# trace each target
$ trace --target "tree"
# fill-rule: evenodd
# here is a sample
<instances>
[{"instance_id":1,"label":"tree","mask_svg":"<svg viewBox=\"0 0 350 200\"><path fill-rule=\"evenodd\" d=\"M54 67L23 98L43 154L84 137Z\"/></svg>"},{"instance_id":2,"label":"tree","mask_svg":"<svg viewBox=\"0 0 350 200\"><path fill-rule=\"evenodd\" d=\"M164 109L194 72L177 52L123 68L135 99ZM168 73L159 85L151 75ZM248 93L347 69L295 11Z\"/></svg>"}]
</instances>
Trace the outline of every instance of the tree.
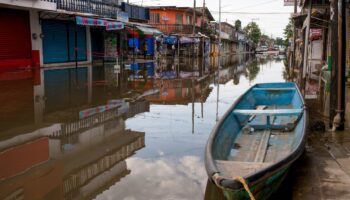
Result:
<instances>
[{"instance_id":1,"label":"tree","mask_svg":"<svg viewBox=\"0 0 350 200\"><path fill-rule=\"evenodd\" d=\"M263 45L268 46L270 45L270 40L269 36L268 36L264 34L262 34L260 38L260 45L263 46Z\"/></svg>"},{"instance_id":2,"label":"tree","mask_svg":"<svg viewBox=\"0 0 350 200\"><path fill-rule=\"evenodd\" d=\"M289 38L291 38L293 35L293 23L291 18L290 18L289 22L286 26L284 30L285 44L285 46L288 46Z\"/></svg>"},{"instance_id":3,"label":"tree","mask_svg":"<svg viewBox=\"0 0 350 200\"><path fill-rule=\"evenodd\" d=\"M285 44L285 40L284 42L283 38L277 37L276 39L276 43L275 44L280 46L284 46Z\"/></svg>"},{"instance_id":4,"label":"tree","mask_svg":"<svg viewBox=\"0 0 350 200\"><path fill-rule=\"evenodd\" d=\"M261 36L261 31L258 25L254 22L250 22L244 29L247 34L248 39L252 40L255 44L258 44L259 41Z\"/></svg>"},{"instance_id":5,"label":"tree","mask_svg":"<svg viewBox=\"0 0 350 200\"><path fill-rule=\"evenodd\" d=\"M235 22L235 26L236 30L241 30L242 26L241 28L241 21L240 20L236 20Z\"/></svg>"}]
</instances>

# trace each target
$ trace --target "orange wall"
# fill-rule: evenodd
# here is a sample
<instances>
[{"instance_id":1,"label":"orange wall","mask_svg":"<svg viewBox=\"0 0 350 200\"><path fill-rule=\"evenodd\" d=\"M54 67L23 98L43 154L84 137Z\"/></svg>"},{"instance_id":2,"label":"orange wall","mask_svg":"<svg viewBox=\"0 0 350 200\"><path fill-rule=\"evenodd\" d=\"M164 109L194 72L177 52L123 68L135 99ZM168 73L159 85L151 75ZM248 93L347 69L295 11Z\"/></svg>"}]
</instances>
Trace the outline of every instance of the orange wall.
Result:
<instances>
[{"instance_id":1,"label":"orange wall","mask_svg":"<svg viewBox=\"0 0 350 200\"><path fill-rule=\"evenodd\" d=\"M186 16L193 16L193 14L191 13L186 12L182 10L170 10L156 9L152 9L151 11L150 9L150 14L159 13L160 15L160 24L176 24L176 14L182 14L183 16L183 23L185 26L187 22L186 20ZM196 24L198 26L202 25L201 24L201 16L196 16L197 21ZM162 20L163 18L164 17L168 17L169 19L166 23ZM153 22L149 21L151 22L149 23L155 23Z\"/></svg>"}]
</instances>

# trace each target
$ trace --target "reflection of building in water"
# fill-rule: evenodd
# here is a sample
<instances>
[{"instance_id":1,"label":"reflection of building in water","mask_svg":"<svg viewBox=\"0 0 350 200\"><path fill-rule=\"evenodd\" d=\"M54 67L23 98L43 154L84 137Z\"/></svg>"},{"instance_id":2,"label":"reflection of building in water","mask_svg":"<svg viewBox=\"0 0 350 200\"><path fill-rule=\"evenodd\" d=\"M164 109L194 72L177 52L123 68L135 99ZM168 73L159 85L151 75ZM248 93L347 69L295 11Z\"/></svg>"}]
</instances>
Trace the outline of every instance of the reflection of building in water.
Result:
<instances>
[{"instance_id":1,"label":"reflection of building in water","mask_svg":"<svg viewBox=\"0 0 350 200\"><path fill-rule=\"evenodd\" d=\"M239 83L240 78L242 75L247 76L246 66L245 64L241 64L237 66L236 66L233 76L234 85L238 85Z\"/></svg>"},{"instance_id":2,"label":"reflection of building in water","mask_svg":"<svg viewBox=\"0 0 350 200\"><path fill-rule=\"evenodd\" d=\"M205 80L199 82L194 79L189 78L185 79L161 80L155 80L154 83L155 87L159 88L159 93L152 95L146 97L146 100L155 103L178 104L186 104L192 102L194 97L194 102L204 102L210 93L209 82Z\"/></svg>"},{"instance_id":3,"label":"reflection of building in water","mask_svg":"<svg viewBox=\"0 0 350 200\"><path fill-rule=\"evenodd\" d=\"M104 188L108 187L129 173L126 164L125 159L144 146L144 133L126 131L123 118L132 117L139 113L149 111L149 103L142 99L129 102L123 99L117 94L108 88L108 83L105 79L104 68L88 68L49 70L40 70L35 77L24 78L4 81L0 81L0 87L5 91L11 87L6 97L14 101L4 101L2 112L4 126L1 126L0 155L0 199L19 199L23 198L40 199L87 198L93 197Z\"/></svg>"},{"instance_id":4,"label":"reflection of building in water","mask_svg":"<svg viewBox=\"0 0 350 200\"><path fill-rule=\"evenodd\" d=\"M89 67L54 69L46 69L30 71L17 71L3 77L0 75L0 90L3 92L0 98L1 105L0 126L0 138L6 138L21 134L24 132L38 131L41 127L47 127L51 124L61 123L61 128L55 126L51 132L56 132L55 135L60 131L65 134L82 130L96 125L110 119L123 115L131 117L138 113L149 110L147 102L139 101L132 103L125 102L120 108L114 108L106 111L98 113L94 116L83 119L79 119L79 111L93 107L108 106L109 99L122 99L123 93L114 87L109 86L114 79L106 74L111 67ZM127 86L127 78L125 83Z\"/></svg>"},{"instance_id":5,"label":"reflection of building in water","mask_svg":"<svg viewBox=\"0 0 350 200\"><path fill-rule=\"evenodd\" d=\"M41 137L25 141L21 136L0 142L0 148L3 149L0 155L1 166L0 179L2 180L0 184L0 199L17 199L23 197L32 197L32 199L43 199L41 198L60 199L93 198L104 189L118 181L130 172L127 168L125 159L133 154L138 150L145 146L144 139L144 133L125 130L124 120L120 119L116 120L111 120L100 125L71 136L58 139L54 139L46 137Z\"/></svg>"}]
</instances>

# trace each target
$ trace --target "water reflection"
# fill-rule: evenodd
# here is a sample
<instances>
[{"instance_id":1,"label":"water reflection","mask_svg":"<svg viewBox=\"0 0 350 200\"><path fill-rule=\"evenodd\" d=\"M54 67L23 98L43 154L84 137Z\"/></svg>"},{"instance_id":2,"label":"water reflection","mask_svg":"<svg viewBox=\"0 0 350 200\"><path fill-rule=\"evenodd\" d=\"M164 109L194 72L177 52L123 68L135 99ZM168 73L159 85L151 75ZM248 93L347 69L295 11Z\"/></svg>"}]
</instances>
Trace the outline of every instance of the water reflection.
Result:
<instances>
[{"instance_id":1,"label":"water reflection","mask_svg":"<svg viewBox=\"0 0 350 200\"><path fill-rule=\"evenodd\" d=\"M101 66L90 66L75 68L45 69L30 71L16 71L0 76L1 103L0 128L0 198L49 199L83 199L87 198L108 199L189 199L204 199L207 178L203 162L203 154L208 135L216 122L216 117L220 117L238 96L252 84L257 82L282 81L283 65L279 58L267 57L255 58L249 55L221 57L221 68L215 64L218 58L168 60L164 59L157 62L120 63Z\"/></svg>"}]
</instances>

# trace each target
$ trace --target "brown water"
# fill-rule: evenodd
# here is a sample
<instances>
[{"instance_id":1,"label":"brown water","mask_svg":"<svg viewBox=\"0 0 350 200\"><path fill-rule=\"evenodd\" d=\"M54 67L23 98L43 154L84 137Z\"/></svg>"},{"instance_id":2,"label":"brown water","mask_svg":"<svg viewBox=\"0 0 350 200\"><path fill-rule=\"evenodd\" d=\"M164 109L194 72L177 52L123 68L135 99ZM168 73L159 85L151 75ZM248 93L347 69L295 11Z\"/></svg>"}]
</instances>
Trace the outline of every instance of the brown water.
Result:
<instances>
[{"instance_id":1,"label":"brown water","mask_svg":"<svg viewBox=\"0 0 350 200\"><path fill-rule=\"evenodd\" d=\"M164 60L156 63L122 64L120 73L111 65L74 68L45 69L32 71L28 70L1 73L0 80L0 167L0 199L123 199L127 200L140 199L204 199L207 177L204 165L204 149L209 134L219 117L223 115L236 98L255 83L284 81L284 64L282 60L270 58L254 58L250 56L222 57L223 68L217 70L217 60L181 59L180 63L169 60Z\"/></svg>"}]
</instances>

